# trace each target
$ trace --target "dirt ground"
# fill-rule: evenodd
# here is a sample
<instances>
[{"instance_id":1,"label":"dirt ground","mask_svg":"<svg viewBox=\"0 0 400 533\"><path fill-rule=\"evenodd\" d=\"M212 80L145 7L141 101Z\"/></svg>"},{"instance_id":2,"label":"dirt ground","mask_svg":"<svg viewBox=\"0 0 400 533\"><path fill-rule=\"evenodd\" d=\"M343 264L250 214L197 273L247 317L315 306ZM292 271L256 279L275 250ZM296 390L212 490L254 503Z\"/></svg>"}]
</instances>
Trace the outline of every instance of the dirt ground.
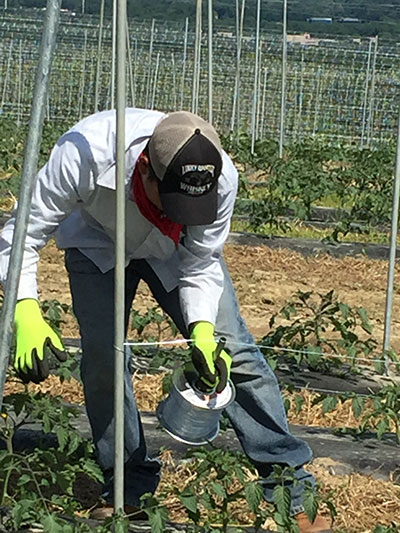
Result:
<instances>
[{"instance_id":1,"label":"dirt ground","mask_svg":"<svg viewBox=\"0 0 400 533\"><path fill-rule=\"evenodd\" d=\"M362 256L356 257L336 258L326 255L315 257L304 257L298 253L287 250L273 250L266 247L256 247L232 245L226 245L225 256L235 287L242 314L254 336L258 339L268 332L268 325L271 315L279 310L297 290L310 291L323 294L333 289L341 301L352 306L360 306L366 309L374 327L373 334L381 343L383 336L387 275L387 261L369 259ZM67 274L63 262L63 253L57 250L54 244L49 244L42 252L38 275L40 295L41 299L56 299L63 303L71 303ZM392 346L396 351L400 351L400 290L397 282L394 293L392 327ZM141 283L134 305L140 311L155 304L146 285ZM67 316L67 322L62 330L65 337L75 337L79 335L76 324L71 316ZM400 274L400 264L396 272L396 280Z\"/></svg>"}]
</instances>

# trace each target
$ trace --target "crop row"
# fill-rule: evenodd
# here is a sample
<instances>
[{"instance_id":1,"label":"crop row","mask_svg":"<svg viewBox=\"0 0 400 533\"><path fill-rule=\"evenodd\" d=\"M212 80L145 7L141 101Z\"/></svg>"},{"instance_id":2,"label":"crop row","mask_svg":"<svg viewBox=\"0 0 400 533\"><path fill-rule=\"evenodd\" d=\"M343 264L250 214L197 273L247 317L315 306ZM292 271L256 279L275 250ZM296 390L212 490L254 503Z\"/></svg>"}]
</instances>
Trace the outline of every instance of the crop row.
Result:
<instances>
[{"instance_id":1,"label":"crop row","mask_svg":"<svg viewBox=\"0 0 400 533\"><path fill-rule=\"evenodd\" d=\"M285 158L279 158L277 142L267 139L256 141L255 154L251 154L251 141L248 135L243 134L238 137L232 136L223 137L223 143L240 170L240 185L235 214L245 216L249 222L248 230L272 234L276 230L285 230L288 212L296 219L306 221L311 219L314 206L329 206L337 208L338 224L332 234L332 239L337 240L358 225L361 232L368 232L377 226L390 227L391 217L393 180L395 163L395 143L382 143L375 150L350 146L333 145L313 138L285 146ZM24 141L27 130L26 124L16 127L12 120L3 119L0 123L0 192L3 208L7 206L7 199L17 197L23 160ZM44 164L53 145L70 123L64 122L52 122L45 125L39 163Z\"/></svg>"},{"instance_id":2,"label":"crop row","mask_svg":"<svg viewBox=\"0 0 400 533\"><path fill-rule=\"evenodd\" d=\"M312 134L349 141L360 138L367 127L367 137L378 140L392 136L396 125L396 98L400 84L398 51L383 44L378 50L376 57L372 57L367 42L321 42L316 46L293 45L288 47L285 119L285 133L287 138L293 141ZM194 64L194 33L176 25L139 23L131 20L130 33L131 69L128 74L128 104L140 107L152 107L165 110L191 108ZM47 118L75 120L95 110L95 93L98 93L100 110L111 106L111 30L108 23L105 28L100 56L98 52L98 29L92 18L86 25L81 22L62 24L52 71ZM29 114L41 31L41 21L27 17L23 19L3 16L0 20L0 110L21 120ZM281 41L277 36L263 35L260 47L260 61L257 91L257 135L261 138L268 135L277 136L279 130L281 79ZM232 128L236 71L236 37L230 32L215 35L213 46L213 110L217 127L225 133ZM240 127L247 132L251 122L254 86L255 50L254 35L244 35L241 51L239 105ZM198 112L207 117L207 37L204 33L202 47L199 104ZM96 83L96 74L98 67L100 75Z\"/></svg>"}]
</instances>

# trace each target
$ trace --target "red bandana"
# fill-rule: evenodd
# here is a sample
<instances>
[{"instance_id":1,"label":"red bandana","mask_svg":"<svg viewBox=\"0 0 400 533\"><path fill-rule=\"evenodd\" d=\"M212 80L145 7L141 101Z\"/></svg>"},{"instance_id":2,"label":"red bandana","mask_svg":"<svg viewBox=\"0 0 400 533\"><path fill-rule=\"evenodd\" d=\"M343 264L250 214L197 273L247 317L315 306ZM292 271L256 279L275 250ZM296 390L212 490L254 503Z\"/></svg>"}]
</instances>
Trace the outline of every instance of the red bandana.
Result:
<instances>
[{"instance_id":1,"label":"red bandana","mask_svg":"<svg viewBox=\"0 0 400 533\"><path fill-rule=\"evenodd\" d=\"M173 240L177 247L179 241L182 225L172 221L163 214L161 210L152 203L148 198L145 192L138 166L137 164L134 170L132 182L133 184L133 193L135 201L141 213L144 217L161 231L161 233L167 236ZM139 155L138 161L141 157Z\"/></svg>"}]
</instances>

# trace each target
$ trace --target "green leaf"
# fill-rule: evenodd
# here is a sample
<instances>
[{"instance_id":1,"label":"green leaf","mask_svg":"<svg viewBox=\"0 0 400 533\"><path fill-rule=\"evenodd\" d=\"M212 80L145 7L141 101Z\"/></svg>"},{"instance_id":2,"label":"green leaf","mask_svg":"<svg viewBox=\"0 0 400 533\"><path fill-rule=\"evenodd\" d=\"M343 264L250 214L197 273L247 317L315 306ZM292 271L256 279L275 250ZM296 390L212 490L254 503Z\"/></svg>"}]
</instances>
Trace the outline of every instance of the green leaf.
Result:
<instances>
[{"instance_id":1,"label":"green leaf","mask_svg":"<svg viewBox=\"0 0 400 533\"><path fill-rule=\"evenodd\" d=\"M57 439L58 439L59 447L61 451L65 451L64 450L68 441L68 434L67 430L63 427L58 427L56 431Z\"/></svg>"},{"instance_id":2,"label":"green leaf","mask_svg":"<svg viewBox=\"0 0 400 533\"><path fill-rule=\"evenodd\" d=\"M299 414L301 411L304 404L304 398L300 395L296 395L294 400L295 402L296 410L296 414Z\"/></svg>"},{"instance_id":3,"label":"green leaf","mask_svg":"<svg viewBox=\"0 0 400 533\"><path fill-rule=\"evenodd\" d=\"M361 414L364 408L365 400L359 396L355 396L352 400L352 410L355 417L356 418L358 418Z\"/></svg>"},{"instance_id":4,"label":"green leaf","mask_svg":"<svg viewBox=\"0 0 400 533\"><path fill-rule=\"evenodd\" d=\"M327 396L324 400L322 406L322 410L323 414L325 414L335 409L337 405L338 401L337 397L335 396Z\"/></svg>"},{"instance_id":5,"label":"green leaf","mask_svg":"<svg viewBox=\"0 0 400 533\"><path fill-rule=\"evenodd\" d=\"M153 509L149 516L149 521L151 528L151 533L164 533L166 524L168 520L168 510L163 506L161 507L157 507Z\"/></svg>"},{"instance_id":6,"label":"green leaf","mask_svg":"<svg viewBox=\"0 0 400 533\"><path fill-rule=\"evenodd\" d=\"M273 501L276 506L278 512L282 517L286 517L290 516L291 496L290 490L286 487L281 485L277 485L273 491Z\"/></svg>"},{"instance_id":7,"label":"green leaf","mask_svg":"<svg viewBox=\"0 0 400 533\"><path fill-rule=\"evenodd\" d=\"M69 533L73 531L72 526L67 524L63 520L62 524L59 520L58 521L55 515L51 514L45 517L41 522L43 526L44 530L53 533Z\"/></svg>"},{"instance_id":8,"label":"green leaf","mask_svg":"<svg viewBox=\"0 0 400 533\"><path fill-rule=\"evenodd\" d=\"M313 487L306 486L303 492L302 500L305 511L310 522L314 522L316 516L318 511L318 503L315 491Z\"/></svg>"},{"instance_id":9,"label":"green leaf","mask_svg":"<svg viewBox=\"0 0 400 533\"><path fill-rule=\"evenodd\" d=\"M227 495L226 492L226 491L222 485L220 483L212 482L210 486L213 492L219 497L223 499L225 499Z\"/></svg>"},{"instance_id":10,"label":"green leaf","mask_svg":"<svg viewBox=\"0 0 400 533\"><path fill-rule=\"evenodd\" d=\"M259 511L259 506L263 498L263 489L261 485L256 481L250 482L244 486L245 497L252 512L256 515Z\"/></svg>"},{"instance_id":11,"label":"green leaf","mask_svg":"<svg viewBox=\"0 0 400 533\"><path fill-rule=\"evenodd\" d=\"M384 419L380 421L376 427L377 434L377 438L380 439L381 439L384 434L389 431L389 424L387 420L385 419Z\"/></svg>"},{"instance_id":12,"label":"green leaf","mask_svg":"<svg viewBox=\"0 0 400 533\"><path fill-rule=\"evenodd\" d=\"M367 333L372 334L373 329L368 317L367 311L364 308L361 307L357 308L358 315L360 316L361 320L361 326Z\"/></svg>"},{"instance_id":13,"label":"green leaf","mask_svg":"<svg viewBox=\"0 0 400 533\"><path fill-rule=\"evenodd\" d=\"M185 488L183 492L179 495L179 499L183 506L189 511L194 514L198 514L198 508L196 496L192 491L191 489L187 488Z\"/></svg>"}]
</instances>

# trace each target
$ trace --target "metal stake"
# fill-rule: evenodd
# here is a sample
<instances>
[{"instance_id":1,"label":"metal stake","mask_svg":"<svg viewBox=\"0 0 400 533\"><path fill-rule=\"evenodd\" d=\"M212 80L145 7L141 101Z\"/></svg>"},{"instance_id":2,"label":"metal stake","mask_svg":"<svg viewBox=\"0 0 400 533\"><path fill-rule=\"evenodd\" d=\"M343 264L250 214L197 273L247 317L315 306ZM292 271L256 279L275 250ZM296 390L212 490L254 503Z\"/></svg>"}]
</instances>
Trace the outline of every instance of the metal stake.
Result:
<instances>
[{"instance_id":1,"label":"metal stake","mask_svg":"<svg viewBox=\"0 0 400 533\"><path fill-rule=\"evenodd\" d=\"M370 37L369 44L367 66L365 82L364 95L363 102L362 125L360 145L360 149L364 149L364 145L365 125L366 121L367 103L370 72L371 55L372 49L372 40Z\"/></svg>"},{"instance_id":2,"label":"metal stake","mask_svg":"<svg viewBox=\"0 0 400 533\"><path fill-rule=\"evenodd\" d=\"M208 0L208 120L211 125L213 121L213 67L212 56L213 50L212 33L213 29L212 14L212 0Z\"/></svg>"},{"instance_id":3,"label":"metal stake","mask_svg":"<svg viewBox=\"0 0 400 533\"><path fill-rule=\"evenodd\" d=\"M146 109L149 105L149 101L150 89L152 74L151 69L153 45L154 36L155 24L155 19L152 19L152 22L150 40L148 57L147 80L146 86L145 105Z\"/></svg>"},{"instance_id":4,"label":"metal stake","mask_svg":"<svg viewBox=\"0 0 400 533\"><path fill-rule=\"evenodd\" d=\"M97 60L96 70L95 89L95 95L94 110L96 113L99 109L99 93L100 77L100 73L102 62L102 39L103 31L104 9L104 1L106 0L101 0L100 9L100 17L98 35Z\"/></svg>"},{"instance_id":5,"label":"metal stake","mask_svg":"<svg viewBox=\"0 0 400 533\"><path fill-rule=\"evenodd\" d=\"M3 393L13 333L13 326L15 307L24 251L24 247L37 168L39 150L41 141L44 113L49 83L50 71L56 40L57 29L61 5L61 0L48 0L40 49L38 65L27 140L26 145L19 200L8 270L8 274L4 292L4 298L0 322L0 410L2 405Z\"/></svg>"},{"instance_id":6,"label":"metal stake","mask_svg":"<svg viewBox=\"0 0 400 533\"><path fill-rule=\"evenodd\" d=\"M182 72L181 85L181 90L180 107L181 111L183 109L184 95L185 77L186 69L187 47L188 35L188 17L187 19L186 17L185 22L184 42L183 51Z\"/></svg>"},{"instance_id":7,"label":"metal stake","mask_svg":"<svg viewBox=\"0 0 400 533\"><path fill-rule=\"evenodd\" d=\"M151 108L153 111L155 104L156 92L158 79L158 75L160 58L160 52L158 52L156 57L155 74L154 72L153 86L151 104Z\"/></svg>"},{"instance_id":8,"label":"metal stake","mask_svg":"<svg viewBox=\"0 0 400 533\"><path fill-rule=\"evenodd\" d=\"M131 106L134 107L135 94L134 85L133 73L132 64L131 50L130 43L130 37L128 19L126 21L126 27L127 49L128 68L129 78L129 85L131 102ZM136 70L136 65L135 68Z\"/></svg>"},{"instance_id":9,"label":"metal stake","mask_svg":"<svg viewBox=\"0 0 400 533\"><path fill-rule=\"evenodd\" d=\"M279 150L279 157L282 158L283 156L283 149L285 129L285 117L286 95L286 80L287 58L287 0L284 0L283 13L283 21L282 44L282 66L281 89L281 98L280 121L280 127Z\"/></svg>"},{"instance_id":10,"label":"metal stake","mask_svg":"<svg viewBox=\"0 0 400 533\"><path fill-rule=\"evenodd\" d=\"M192 107L191 111L196 114L198 110L199 87L200 73L201 51L202 20L202 0L197 0L196 9L196 29L195 38L194 61L193 78L192 101Z\"/></svg>"},{"instance_id":11,"label":"metal stake","mask_svg":"<svg viewBox=\"0 0 400 533\"><path fill-rule=\"evenodd\" d=\"M84 37L83 63L82 66L81 86L80 88L79 109L79 119L81 120L82 118L84 93L86 68L87 43L87 30L85 30Z\"/></svg>"},{"instance_id":12,"label":"metal stake","mask_svg":"<svg viewBox=\"0 0 400 533\"><path fill-rule=\"evenodd\" d=\"M115 254L115 292L114 296L115 332L114 342L115 354L114 387L114 506L115 512L122 511L124 507L124 379L125 355L124 351L125 331L124 316L125 286L125 150L126 74L126 0L117 0L117 40L116 44L117 54L117 67L116 116L117 134L116 141L116 231Z\"/></svg>"},{"instance_id":13,"label":"metal stake","mask_svg":"<svg viewBox=\"0 0 400 533\"><path fill-rule=\"evenodd\" d=\"M234 92L233 99L232 111L231 124L231 131L233 132L236 119L237 127L237 136L239 136L240 122L240 69L241 47L243 31L244 16L245 8L245 0L242 0L241 13L239 23L239 6L237 2L236 15L237 46L236 63L236 71Z\"/></svg>"},{"instance_id":14,"label":"metal stake","mask_svg":"<svg viewBox=\"0 0 400 533\"><path fill-rule=\"evenodd\" d=\"M383 350L385 354L390 348L392 312L394 279L396 256L396 246L398 222L399 201L400 187L400 108L399 111L397 138L396 161L395 177L393 190L392 207L392 216L391 227L390 246L386 297L385 320ZM387 375L389 372L389 359L385 355L385 369Z\"/></svg>"},{"instance_id":15,"label":"metal stake","mask_svg":"<svg viewBox=\"0 0 400 533\"><path fill-rule=\"evenodd\" d=\"M374 103L375 91L376 69L377 52L378 42L378 35L374 39L374 51L372 68L371 85L370 95L369 112L367 131L367 141L368 147L370 147L371 141L371 135L373 140L374 115Z\"/></svg>"},{"instance_id":16,"label":"metal stake","mask_svg":"<svg viewBox=\"0 0 400 533\"><path fill-rule=\"evenodd\" d=\"M253 98L252 112L251 129L251 153L254 154L256 123L257 96L258 88L259 62L259 42L260 24L260 20L261 0L257 0L256 28L255 57L254 75Z\"/></svg>"}]
</instances>

